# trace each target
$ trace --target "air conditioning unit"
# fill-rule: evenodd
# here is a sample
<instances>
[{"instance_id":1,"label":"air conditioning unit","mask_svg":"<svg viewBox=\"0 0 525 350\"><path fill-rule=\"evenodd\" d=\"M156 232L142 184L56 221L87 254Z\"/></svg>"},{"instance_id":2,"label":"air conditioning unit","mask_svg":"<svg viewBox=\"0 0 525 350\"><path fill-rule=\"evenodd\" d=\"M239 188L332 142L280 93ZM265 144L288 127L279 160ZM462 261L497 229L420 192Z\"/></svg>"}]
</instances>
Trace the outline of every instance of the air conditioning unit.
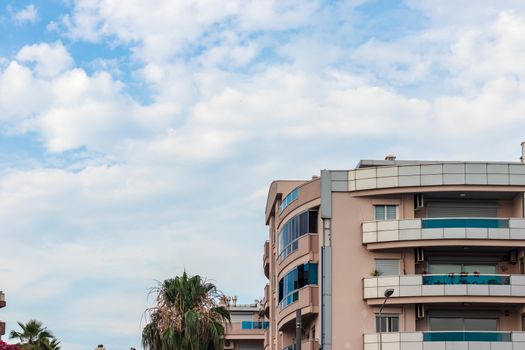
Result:
<instances>
[{"instance_id":1,"label":"air conditioning unit","mask_svg":"<svg viewBox=\"0 0 525 350\"><path fill-rule=\"evenodd\" d=\"M417 319L421 319L425 318L425 309L423 304L416 304L416 317Z\"/></svg>"},{"instance_id":2,"label":"air conditioning unit","mask_svg":"<svg viewBox=\"0 0 525 350\"><path fill-rule=\"evenodd\" d=\"M224 349L227 350L233 350L234 348L234 342L230 340L225 340L224 343Z\"/></svg>"},{"instance_id":3,"label":"air conditioning unit","mask_svg":"<svg viewBox=\"0 0 525 350\"><path fill-rule=\"evenodd\" d=\"M422 248L416 248L415 253L415 261L418 262L424 262L425 260L424 249Z\"/></svg>"},{"instance_id":4,"label":"air conditioning unit","mask_svg":"<svg viewBox=\"0 0 525 350\"><path fill-rule=\"evenodd\" d=\"M416 194L414 197L414 206L415 210L417 210L423 208L424 208L424 195L422 194Z\"/></svg>"}]
</instances>

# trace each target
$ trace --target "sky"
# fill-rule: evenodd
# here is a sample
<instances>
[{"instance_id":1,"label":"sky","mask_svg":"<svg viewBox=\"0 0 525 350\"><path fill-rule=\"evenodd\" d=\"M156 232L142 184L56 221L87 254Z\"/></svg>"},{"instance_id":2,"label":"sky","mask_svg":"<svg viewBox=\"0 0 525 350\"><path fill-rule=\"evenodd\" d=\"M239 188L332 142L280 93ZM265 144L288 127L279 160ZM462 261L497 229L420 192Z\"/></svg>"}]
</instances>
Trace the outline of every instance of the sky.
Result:
<instances>
[{"instance_id":1,"label":"sky","mask_svg":"<svg viewBox=\"0 0 525 350\"><path fill-rule=\"evenodd\" d=\"M16 322L37 318L56 334L65 350L93 349L102 342L109 350L139 349L144 310L152 304L147 292L160 281L185 271L207 277L226 293L247 304L262 297L265 280L262 269L263 244L267 236L264 209L268 188L273 179L307 179L325 169L352 169L360 159L381 159L388 154L396 154L398 159L518 161L525 134L525 2L518 0L437 1L425 0L388 1L282 0L88 0L0 1L0 275L0 289L6 293L7 307L0 311L9 331L16 328Z\"/></svg>"}]
</instances>

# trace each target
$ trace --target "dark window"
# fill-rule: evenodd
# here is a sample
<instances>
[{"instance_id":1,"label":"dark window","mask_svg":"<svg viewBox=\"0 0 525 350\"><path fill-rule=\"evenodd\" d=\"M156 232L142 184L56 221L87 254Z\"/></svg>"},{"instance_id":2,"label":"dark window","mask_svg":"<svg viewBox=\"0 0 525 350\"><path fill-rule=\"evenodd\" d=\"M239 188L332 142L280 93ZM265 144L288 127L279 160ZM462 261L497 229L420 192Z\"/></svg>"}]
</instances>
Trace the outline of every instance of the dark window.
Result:
<instances>
[{"instance_id":1,"label":"dark window","mask_svg":"<svg viewBox=\"0 0 525 350\"><path fill-rule=\"evenodd\" d=\"M376 332L399 332L399 316L395 315L383 315L379 316L376 316Z\"/></svg>"},{"instance_id":2,"label":"dark window","mask_svg":"<svg viewBox=\"0 0 525 350\"><path fill-rule=\"evenodd\" d=\"M317 263L306 263L298 266L282 278L279 282L279 302L283 308L297 300L298 296L298 289L299 289L308 285L317 285L318 281L317 273L318 269Z\"/></svg>"},{"instance_id":3,"label":"dark window","mask_svg":"<svg viewBox=\"0 0 525 350\"><path fill-rule=\"evenodd\" d=\"M298 244L297 240L302 236L308 233L317 233L317 220L318 214L317 210L309 210L294 216L283 225L279 233L279 258L282 260L293 252L298 249Z\"/></svg>"}]
</instances>

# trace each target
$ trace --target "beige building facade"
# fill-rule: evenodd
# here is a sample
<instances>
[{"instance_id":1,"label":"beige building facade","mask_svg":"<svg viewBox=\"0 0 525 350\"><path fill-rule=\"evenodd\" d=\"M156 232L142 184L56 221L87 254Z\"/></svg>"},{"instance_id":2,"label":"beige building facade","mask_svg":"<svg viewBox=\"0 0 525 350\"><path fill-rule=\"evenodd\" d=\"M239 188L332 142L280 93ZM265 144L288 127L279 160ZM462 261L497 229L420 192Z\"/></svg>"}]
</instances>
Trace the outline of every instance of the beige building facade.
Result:
<instances>
[{"instance_id":1,"label":"beige building facade","mask_svg":"<svg viewBox=\"0 0 525 350\"><path fill-rule=\"evenodd\" d=\"M270 238L264 245L263 266L268 283L264 291L263 307L271 324L265 332L264 348L272 350L295 350L297 325L300 321L301 350L362 350L525 350L525 297L525 221L524 216L525 164L501 162L467 162L401 161L389 156L386 160L362 160L354 170L322 170L320 176L307 181L275 181L270 185L265 216ZM386 294L391 293L382 310Z\"/></svg>"}]
</instances>

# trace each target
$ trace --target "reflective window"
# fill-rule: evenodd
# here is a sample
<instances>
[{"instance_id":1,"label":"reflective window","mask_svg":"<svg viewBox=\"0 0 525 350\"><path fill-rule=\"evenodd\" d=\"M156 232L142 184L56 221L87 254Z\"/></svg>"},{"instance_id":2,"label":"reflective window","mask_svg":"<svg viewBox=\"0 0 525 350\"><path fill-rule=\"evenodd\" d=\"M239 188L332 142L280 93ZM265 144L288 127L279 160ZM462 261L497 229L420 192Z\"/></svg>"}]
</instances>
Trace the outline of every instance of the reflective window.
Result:
<instances>
[{"instance_id":1,"label":"reflective window","mask_svg":"<svg viewBox=\"0 0 525 350\"><path fill-rule=\"evenodd\" d=\"M397 315L383 315L379 316L376 316L376 332L399 332L399 316Z\"/></svg>"},{"instance_id":2,"label":"reflective window","mask_svg":"<svg viewBox=\"0 0 525 350\"><path fill-rule=\"evenodd\" d=\"M288 206L298 198L299 190L297 187L296 189L292 190L281 202L280 206L279 207L280 212L281 212Z\"/></svg>"},{"instance_id":3,"label":"reflective window","mask_svg":"<svg viewBox=\"0 0 525 350\"><path fill-rule=\"evenodd\" d=\"M460 263L452 264L432 263L428 263L428 269L430 274L437 274L464 273L492 274L497 274L497 264L490 264Z\"/></svg>"},{"instance_id":4,"label":"reflective window","mask_svg":"<svg viewBox=\"0 0 525 350\"><path fill-rule=\"evenodd\" d=\"M244 329L265 329L269 328L269 322L267 321L243 321L241 325L241 328Z\"/></svg>"},{"instance_id":5,"label":"reflective window","mask_svg":"<svg viewBox=\"0 0 525 350\"><path fill-rule=\"evenodd\" d=\"M309 285L317 285L317 263L305 263L307 264L299 265L282 278L279 282L279 302L281 309L298 300L298 290L303 287Z\"/></svg>"},{"instance_id":6,"label":"reflective window","mask_svg":"<svg viewBox=\"0 0 525 350\"><path fill-rule=\"evenodd\" d=\"M375 220L381 221L384 220L393 220L397 219L397 206L395 205L376 205L374 206L375 214Z\"/></svg>"},{"instance_id":7,"label":"reflective window","mask_svg":"<svg viewBox=\"0 0 525 350\"><path fill-rule=\"evenodd\" d=\"M308 233L317 233L317 220L318 215L316 210L309 210L295 216L285 223L279 233L279 258L281 261L287 256L298 249L298 244L297 240L302 236Z\"/></svg>"},{"instance_id":8,"label":"reflective window","mask_svg":"<svg viewBox=\"0 0 525 350\"><path fill-rule=\"evenodd\" d=\"M430 330L433 331L497 331L498 327L498 318L478 318L468 317L470 318L462 317L430 317Z\"/></svg>"},{"instance_id":9,"label":"reflective window","mask_svg":"<svg viewBox=\"0 0 525 350\"><path fill-rule=\"evenodd\" d=\"M381 276L395 276L400 275L400 263L399 259L377 259L375 260L376 266L376 271L379 271Z\"/></svg>"}]
</instances>

